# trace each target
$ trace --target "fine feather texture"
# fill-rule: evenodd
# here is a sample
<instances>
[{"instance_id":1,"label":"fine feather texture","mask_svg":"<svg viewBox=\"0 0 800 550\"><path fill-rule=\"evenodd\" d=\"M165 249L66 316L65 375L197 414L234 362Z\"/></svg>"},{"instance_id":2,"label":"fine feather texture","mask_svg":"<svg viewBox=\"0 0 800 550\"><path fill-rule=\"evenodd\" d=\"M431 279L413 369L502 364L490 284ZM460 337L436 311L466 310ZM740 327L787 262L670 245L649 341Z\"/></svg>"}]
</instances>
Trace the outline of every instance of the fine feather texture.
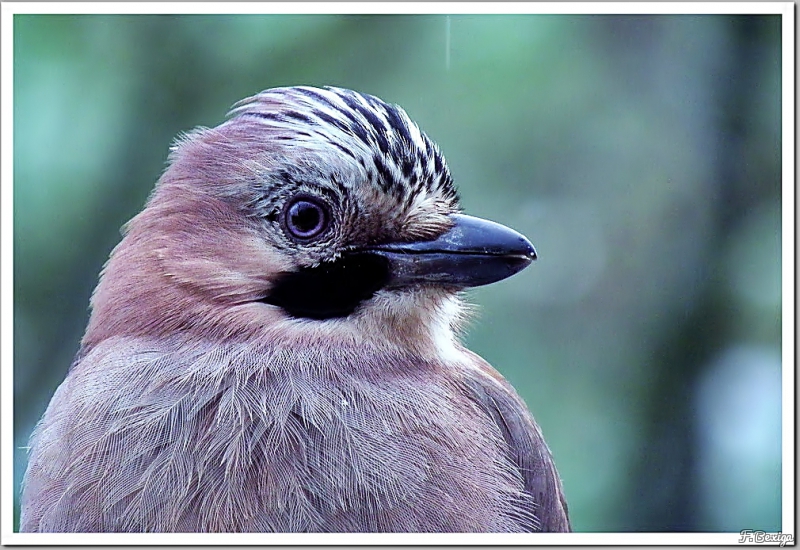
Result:
<instances>
[{"instance_id":1,"label":"fine feather texture","mask_svg":"<svg viewBox=\"0 0 800 550\"><path fill-rule=\"evenodd\" d=\"M460 377L467 370L361 348L284 350L243 344L208 349L181 342L142 342L113 338L96 347L73 370L34 434L35 448L26 483L26 492L41 492L36 505L27 507L22 529L54 531L519 531L538 526L534 501L525 492L521 473L504 454L503 433L481 409L484 401L467 397L475 386L492 387L487 379Z\"/></svg>"},{"instance_id":2,"label":"fine feather texture","mask_svg":"<svg viewBox=\"0 0 800 550\"><path fill-rule=\"evenodd\" d=\"M32 435L22 497L21 531L164 532L426 531L473 532L568 531L570 527L561 482L539 428L515 391L490 365L458 344L457 334L466 314L456 285L427 281L389 285L389 264L373 263L373 273L351 273L364 264L347 260L354 254L369 254L378 245L428 242L450 234L461 207L442 153L402 110L371 96L341 89L297 87L268 90L239 103L222 126L189 132L176 142L167 168L142 212L126 225L123 241L114 249L92 297L92 314L78 355ZM299 199L324 205L331 224L312 238L298 239L287 225L289 206ZM315 307L307 298L333 300L338 285L363 285L368 291L348 293L348 307ZM325 292L306 286L330 283ZM435 249L437 262L450 257Z\"/></svg>"}]
</instances>

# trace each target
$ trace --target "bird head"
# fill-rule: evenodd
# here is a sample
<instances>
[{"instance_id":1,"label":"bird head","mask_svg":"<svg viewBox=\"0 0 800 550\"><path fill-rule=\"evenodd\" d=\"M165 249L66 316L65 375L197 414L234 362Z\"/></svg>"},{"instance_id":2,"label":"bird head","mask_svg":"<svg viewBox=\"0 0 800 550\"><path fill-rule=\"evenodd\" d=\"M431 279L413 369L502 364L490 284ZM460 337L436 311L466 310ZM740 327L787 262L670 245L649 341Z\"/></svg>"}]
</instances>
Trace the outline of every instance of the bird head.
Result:
<instances>
[{"instance_id":1,"label":"bird head","mask_svg":"<svg viewBox=\"0 0 800 550\"><path fill-rule=\"evenodd\" d=\"M266 90L235 105L226 122L213 129L199 128L176 140L168 166L143 211L126 226L124 238L112 254L93 297L93 312L84 345L120 332L168 333L178 331L211 331L223 337L249 336L265 327L324 326L331 330L354 323L376 323L396 329L404 325L419 334L435 325L448 329L457 316L457 295L460 290L501 280L525 268L536 256L532 244L519 233L496 223L462 214L451 175L439 149L400 108L372 96L338 88L291 87Z\"/></svg>"}]
</instances>

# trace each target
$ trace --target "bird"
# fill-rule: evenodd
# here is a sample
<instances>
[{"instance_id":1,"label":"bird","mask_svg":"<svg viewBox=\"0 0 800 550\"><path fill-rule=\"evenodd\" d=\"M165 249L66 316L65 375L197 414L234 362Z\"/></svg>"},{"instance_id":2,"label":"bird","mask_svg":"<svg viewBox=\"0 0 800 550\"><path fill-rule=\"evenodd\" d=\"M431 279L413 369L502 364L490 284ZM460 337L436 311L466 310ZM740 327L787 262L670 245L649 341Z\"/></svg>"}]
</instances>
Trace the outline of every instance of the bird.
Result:
<instances>
[{"instance_id":1,"label":"bird","mask_svg":"<svg viewBox=\"0 0 800 550\"><path fill-rule=\"evenodd\" d=\"M562 482L541 431L522 398L498 371L460 342L468 313L464 289L501 281L527 267L537 256L529 239L502 224L464 214L454 182L441 151L402 108L371 95L337 87L294 86L268 89L236 103L218 127L199 127L175 138L166 167L142 210L123 227L122 238L106 261L90 301L91 314L76 357L32 433L22 489L20 531L35 532L564 532L572 529Z\"/></svg>"}]
</instances>

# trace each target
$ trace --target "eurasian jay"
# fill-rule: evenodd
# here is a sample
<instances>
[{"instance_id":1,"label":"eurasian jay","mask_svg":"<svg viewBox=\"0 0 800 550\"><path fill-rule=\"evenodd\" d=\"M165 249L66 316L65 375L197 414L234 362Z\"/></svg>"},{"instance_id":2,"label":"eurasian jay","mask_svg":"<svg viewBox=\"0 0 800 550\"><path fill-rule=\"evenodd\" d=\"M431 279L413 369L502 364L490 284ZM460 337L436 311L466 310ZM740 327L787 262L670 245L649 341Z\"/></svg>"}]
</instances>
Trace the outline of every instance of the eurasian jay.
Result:
<instances>
[{"instance_id":1,"label":"eurasian jay","mask_svg":"<svg viewBox=\"0 0 800 550\"><path fill-rule=\"evenodd\" d=\"M131 220L103 270L91 301L92 313L77 356L32 435L22 497L21 531L272 532L344 531L461 532L569 531L570 527L561 482L542 434L521 398L497 371L459 343L457 333L463 319L462 290L510 277L537 257L528 239L502 225L460 213L459 199L442 153L402 109L369 95L338 88L291 87L268 90L237 103L226 122L212 129L199 128L176 140L169 164L142 212Z\"/></svg>"}]
</instances>

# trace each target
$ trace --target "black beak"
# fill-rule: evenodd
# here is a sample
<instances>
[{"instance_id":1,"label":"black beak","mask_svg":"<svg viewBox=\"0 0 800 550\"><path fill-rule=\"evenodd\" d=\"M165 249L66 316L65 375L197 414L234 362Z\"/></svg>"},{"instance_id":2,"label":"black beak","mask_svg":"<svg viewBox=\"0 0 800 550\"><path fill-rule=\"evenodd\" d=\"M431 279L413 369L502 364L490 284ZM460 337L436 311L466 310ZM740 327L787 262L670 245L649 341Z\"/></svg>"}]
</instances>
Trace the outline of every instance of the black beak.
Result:
<instances>
[{"instance_id":1,"label":"black beak","mask_svg":"<svg viewBox=\"0 0 800 550\"><path fill-rule=\"evenodd\" d=\"M401 243L391 243L361 250L385 258L389 264L389 274L388 287L398 287L421 283L435 283L460 287L474 287L496 282L516 274L536 259L536 253L532 244L523 235L501 224L470 216L457 214L450 216L455 223L449 230L435 240Z\"/></svg>"}]
</instances>

